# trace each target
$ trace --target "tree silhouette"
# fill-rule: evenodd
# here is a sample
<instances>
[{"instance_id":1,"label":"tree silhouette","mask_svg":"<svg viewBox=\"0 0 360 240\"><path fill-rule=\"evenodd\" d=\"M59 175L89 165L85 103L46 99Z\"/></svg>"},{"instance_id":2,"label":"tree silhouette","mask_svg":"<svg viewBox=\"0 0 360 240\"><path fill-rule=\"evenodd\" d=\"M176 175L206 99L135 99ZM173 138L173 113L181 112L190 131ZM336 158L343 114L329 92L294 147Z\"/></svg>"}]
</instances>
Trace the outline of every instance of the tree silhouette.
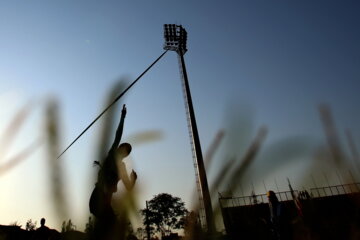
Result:
<instances>
[{"instance_id":1,"label":"tree silhouette","mask_svg":"<svg viewBox=\"0 0 360 240\"><path fill-rule=\"evenodd\" d=\"M148 208L142 209L141 213L143 217L143 222L145 226L149 225L151 227L152 225L156 227L156 231L160 233L163 236L169 235L174 229L182 229L184 226L184 220L188 212L183 201L179 198L166 193L162 193L155 196L148 203Z\"/></svg>"},{"instance_id":2,"label":"tree silhouette","mask_svg":"<svg viewBox=\"0 0 360 240\"><path fill-rule=\"evenodd\" d=\"M136 230L136 235L138 239L144 239L146 236L146 230L144 228L140 227L139 226Z\"/></svg>"},{"instance_id":3,"label":"tree silhouette","mask_svg":"<svg viewBox=\"0 0 360 240\"><path fill-rule=\"evenodd\" d=\"M67 222L65 221L63 221L61 231L63 233L76 230L76 227L72 222L70 218Z\"/></svg>"},{"instance_id":4,"label":"tree silhouette","mask_svg":"<svg viewBox=\"0 0 360 240\"><path fill-rule=\"evenodd\" d=\"M85 233L90 234L93 232L94 228L94 221L91 216L89 216L88 221L86 224L85 229Z\"/></svg>"},{"instance_id":5,"label":"tree silhouette","mask_svg":"<svg viewBox=\"0 0 360 240\"><path fill-rule=\"evenodd\" d=\"M8 225L11 226L20 227L21 229L22 225L17 221L13 221L15 222L12 222Z\"/></svg>"},{"instance_id":6,"label":"tree silhouette","mask_svg":"<svg viewBox=\"0 0 360 240\"><path fill-rule=\"evenodd\" d=\"M37 222L36 221L34 222L33 223L32 219L30 219L26 222L25 229L25 230L30 231L35 231L36 229Z\"/></svg>"}]
</instances>

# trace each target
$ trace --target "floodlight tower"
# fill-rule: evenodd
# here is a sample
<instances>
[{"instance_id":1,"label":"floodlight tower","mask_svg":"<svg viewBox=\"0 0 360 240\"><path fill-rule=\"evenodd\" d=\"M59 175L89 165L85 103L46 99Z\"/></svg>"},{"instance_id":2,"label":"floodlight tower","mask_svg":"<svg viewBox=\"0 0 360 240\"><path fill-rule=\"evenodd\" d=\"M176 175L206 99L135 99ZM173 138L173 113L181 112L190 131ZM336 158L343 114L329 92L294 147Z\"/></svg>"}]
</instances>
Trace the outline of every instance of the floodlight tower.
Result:
<instances>
[{"instance_id":1,"label":"floodlight tower","mask_svg":"<svg viewBox=\"0 0 360 240\"><path fill-rule=\"evenodd\" d=\"M200 214L204 213L206 222L201 217L201 224L206 228L208 233L213 233L215 229L214 223L212 206L211 201L207 179L206 173L204 165L200 142L196 121L192 101L184 59L184 55L187 50L186 46L187 36L187 32L181 25L169 24L164 24L164 34L165 40L164 49L167 50L175 51L178 55L179 64L181 77L185 102L190 139L192 149L195 171L197 185L199 194Z\"/></svg>"}]
</instances>

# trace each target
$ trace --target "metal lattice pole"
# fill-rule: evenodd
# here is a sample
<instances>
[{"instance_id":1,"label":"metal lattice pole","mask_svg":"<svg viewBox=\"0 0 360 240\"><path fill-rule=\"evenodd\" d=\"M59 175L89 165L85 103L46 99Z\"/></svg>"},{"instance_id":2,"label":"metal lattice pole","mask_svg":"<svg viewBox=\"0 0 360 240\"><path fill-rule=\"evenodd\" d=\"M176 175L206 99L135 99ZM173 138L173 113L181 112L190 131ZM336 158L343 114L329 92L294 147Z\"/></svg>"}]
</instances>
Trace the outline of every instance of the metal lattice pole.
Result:
<instances>
[{"instance_id":1,"label":"metal lattice pole","mask_svg":"<svg viewBox=\"0 0 360 240\"><path fill-rule=\"evenodd\" d=\"M184 59L184 55L187 50L186 48L187 34L186 30L181 25L169 24L164 24L164 31L165 42L164 49L167 50L171 50L177 52L179 61L182 82L188 123L190 137L190 141L192 148L195 171L197 185L199 182L200 188L198 187L199 192L200 206L201 207L200 212L205 212L206 227L207 232L211 234L215 231L212 206L211 201L207 179L203 158L201 148L200 142L191 95Z\"/></svg>"}]
</instances>

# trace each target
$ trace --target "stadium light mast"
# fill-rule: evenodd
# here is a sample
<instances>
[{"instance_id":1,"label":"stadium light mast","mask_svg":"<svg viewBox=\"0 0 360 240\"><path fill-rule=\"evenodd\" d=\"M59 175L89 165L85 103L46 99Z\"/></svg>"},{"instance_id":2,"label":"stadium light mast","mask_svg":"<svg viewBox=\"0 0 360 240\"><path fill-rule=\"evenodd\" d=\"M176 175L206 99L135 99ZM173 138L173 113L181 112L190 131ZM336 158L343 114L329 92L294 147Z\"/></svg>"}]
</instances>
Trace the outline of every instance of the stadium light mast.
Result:
<instances>
[{"instance_id":1,"label":"stadium light mast","mask_svg":"<svg viewBox=\"0 0 360 240\"><path fill-rule=\"evenodd\" d=\"M204 227L205 223L208 234L214 233L215 229L212 206L211 201L208 184L204 163L201 148L199 136L192 101L184 59L184 55L187 50L186 44L187 40L187 32L181 25L169 24L164 24L164 36L165 38L164 49L174 51L178 54L179 65L182 82L188 125L191 145L192 149L195 171L197 186L199 194L200 214L201 223ZM202 212L204 213L206 222L205 222L202 216Z\"/></svg>"}]
</instances>

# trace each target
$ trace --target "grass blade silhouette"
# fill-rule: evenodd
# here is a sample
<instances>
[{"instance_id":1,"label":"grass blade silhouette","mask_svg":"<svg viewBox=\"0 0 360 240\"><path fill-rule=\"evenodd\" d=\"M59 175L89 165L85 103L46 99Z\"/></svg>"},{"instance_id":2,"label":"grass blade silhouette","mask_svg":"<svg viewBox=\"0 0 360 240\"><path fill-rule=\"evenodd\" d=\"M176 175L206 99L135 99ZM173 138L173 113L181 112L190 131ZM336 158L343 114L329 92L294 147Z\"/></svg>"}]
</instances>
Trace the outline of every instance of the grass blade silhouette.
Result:
<instances>
[{"instance_id":1,"label":"grass blade silhouette","mask_svg":"<svg viewBox=\"0 0 360 240\"><path fill-rule=\"evenodd\" d=\"M219 130L216 135L213 141L208 148L207 152L205 154L204 161L205 167L207 171L209 170L213 159L213 157L221 142L225 134L225 131L223 130Z\"/></svg>"},{"instance_id":2,"label":"grass blade silhouette","mask_svg":"<svg viewBox=\"0 0 360 240\"><path fill-rule=\"evenodd\" d=\"M56 101L52 99L47 102L46 109L46 122L47 144L49 170L51 186L51 191L53 199L54 207L60 220L67 219L68 215L68 207L66 201L66 196L64 192L64 181L62 173L63 173L61 162L57 161L56 157L59 151L59 131L60 133L59 125L58 106Z\"/></svg>"},{"instance_id":3,"label":"grass blade silhouette","mask_svg":"<svg viewBox=\"0 0 360 240\"><path fill-rule=\"evenodd\" d=\"M240 165L237 167L228 181L230 185L230 190L233 190L238 183L239 183L245 172L249 167L252 162L254 161L257 154L258 153L267 134L267 128L265 127L261 127L258 132L258 133L253 142L248 149L245 155L242 159Z\"/></svg>"},{"instance_id":4,"label":"grass blade silhouette","mask_svg":"<svg viewBox=\"0 0 360 240\"><path fill-rule=\"evenodd\" d=\"M5 156L8 150L14 139L23 125L24 122L27 117L32 109L31 106L31 102L22 107L16 114L15 116L12 120L9 125L6 129L4 133L4 135L1 139L0 146L0 159L2 159L1 155Z\"/></svg>"},{"instance_id":5,"label":"grass blade silhouette","mask_svg":"<svg viewBox=\"0 0 360 240\"><path fill-rule=\"evenodd\" d=\"M110 145L110 139L112 139L114 134L113 129L113 125L115 121L115 113L114 108L111 108L104 117L102 121L99 140L98 142L98 146L97 161L100 162L106 157L108 149ZM110 90L107 98L105 103L105 107L110 105L112 103L113 99L115 99L119 92L125 91L124 90L126 86L126 80L123 78L115 83L113 87Z\"/></svg>"},{"instance_id":6,"label":"grass blade silhouette","mask_svg":"<svg viewBox=\"0 0 360 240\"><path fill-rule=\"evenodd\" d=\"M14 157L13 157L5 163L0 166L0 176L6 173L28 158L31 154L41 146L43 142L44 141L40 139L35 141L22 151L19 153Z\"/></svg>"}]
</instances>

